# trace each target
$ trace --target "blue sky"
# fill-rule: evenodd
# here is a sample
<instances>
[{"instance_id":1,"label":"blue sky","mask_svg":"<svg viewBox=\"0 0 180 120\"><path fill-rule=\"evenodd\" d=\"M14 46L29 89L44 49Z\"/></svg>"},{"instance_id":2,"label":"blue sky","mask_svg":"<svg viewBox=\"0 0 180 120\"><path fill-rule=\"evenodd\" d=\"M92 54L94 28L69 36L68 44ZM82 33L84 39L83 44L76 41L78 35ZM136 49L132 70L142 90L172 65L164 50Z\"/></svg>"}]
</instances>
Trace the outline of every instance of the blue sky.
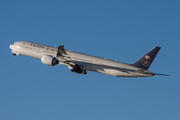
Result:
<instances>
[{"instance_id":1,"label":"blue sky","mask_svg":"<svg viewBox=\"0 0 180 120\"><path fill-rule=\"evenodd\" d=\"M46 120L75 120L115 120L119 119L128 120L180 120L180 90L179 63L180 59L179 55L180 51L180 23L179 25L180 17L180 1L176 0L154 0L150 1L146 0L113 0L109 1L105 0L93 0L89 1L79 0L74 1L72 0L63 1L59 0L33 0L29 1L17 0L0 0L0 47L1 51L0 74L0 120L10 120L14 119L21 120L37 120L41 119ZM81 75L73 73L65 66L58 65L54 67L43 65L40 60L23 56L12 56L9 45L17 41L29 41L54 46L64 44L66 49L120 61L127 63L132 63L156 45L163 47L160 51L149 70L158 73L166 73L172 75L168 77L158 76L146 78L121 78L109 76L102 74L90 72L86 75Z\"/></svg>"}]
</instances>

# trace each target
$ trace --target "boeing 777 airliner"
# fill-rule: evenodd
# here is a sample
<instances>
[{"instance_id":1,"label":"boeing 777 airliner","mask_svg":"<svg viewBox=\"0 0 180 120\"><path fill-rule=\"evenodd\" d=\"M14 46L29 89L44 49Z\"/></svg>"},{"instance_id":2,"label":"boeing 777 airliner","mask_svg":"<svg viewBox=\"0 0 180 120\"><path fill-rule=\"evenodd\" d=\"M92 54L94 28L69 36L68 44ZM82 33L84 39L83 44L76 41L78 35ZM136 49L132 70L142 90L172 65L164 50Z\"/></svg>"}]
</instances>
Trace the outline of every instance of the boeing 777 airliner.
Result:
<instances>
[{"instance_id":1,"label":"boeing 777 airliner","mask_svg":"<svg viewBox=\"0 0 180 120\"><path fill-rule=\"evenodd\" d=\"M16 42L10 45L10 49L12 50L13 55L22 55L39 59L41 59L41 62L46 65L53 66L57 64L59 64L67 66L72 72L76 73L83 74L83 75L87 73L86 71L92 71L101 73L117 77L148 77L156 75L167 75L165 74L158 74L148 71L148 69L153 61L155 57L160 49L160 47L156 46L151 50L135 62L132 64L127 64L120 62L110 60L84 54L76 52L70 51L64 49L64 45L61 45L57 48L44 45L31 42L28 42L23 41L19 42Z\"/></svg>"}]
</instances>

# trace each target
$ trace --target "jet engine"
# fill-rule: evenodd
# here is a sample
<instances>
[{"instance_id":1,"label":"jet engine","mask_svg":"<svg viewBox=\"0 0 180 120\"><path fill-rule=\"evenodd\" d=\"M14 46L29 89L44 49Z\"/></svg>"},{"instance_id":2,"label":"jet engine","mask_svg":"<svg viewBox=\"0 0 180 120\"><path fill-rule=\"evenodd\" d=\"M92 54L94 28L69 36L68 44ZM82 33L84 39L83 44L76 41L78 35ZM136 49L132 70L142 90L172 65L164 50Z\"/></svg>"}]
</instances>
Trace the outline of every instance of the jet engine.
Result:
<instances>
[{"instance_id":1,"label":"jet engine","mask_svg":"<svg viewBox=\"0 0 180 120\"><path fill-rule=\"evenodd\" d=\"M46 65L53 66L57 64L58 64L58 60L57 59L53 57L48 55L44 55L43 57L42 55L41 62Z\"/></svg>"}]
</instances>

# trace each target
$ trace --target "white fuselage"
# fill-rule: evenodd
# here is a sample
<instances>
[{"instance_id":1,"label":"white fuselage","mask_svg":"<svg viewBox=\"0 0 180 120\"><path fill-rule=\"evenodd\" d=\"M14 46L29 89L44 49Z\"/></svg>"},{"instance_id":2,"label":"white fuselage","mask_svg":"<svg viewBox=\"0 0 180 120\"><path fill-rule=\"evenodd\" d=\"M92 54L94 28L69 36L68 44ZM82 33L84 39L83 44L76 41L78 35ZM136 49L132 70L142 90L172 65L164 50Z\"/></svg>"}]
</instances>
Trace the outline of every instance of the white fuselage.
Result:
<instances>
[{"instance_id":1,"label":"white fuselage","mask_svg":"<svg viewBox=\"0 0 180 120\"><path fill-rule=\"evenodd\" d=\"M146 71L150 74L147 74L136 72L143 69L141 69L131 65L119 62L101 58L84 54L66 50L66 52L71 58L73 60L78 64L85 70L97 72L113 76L118 77L141 77L154 76L152 72ZM31 42L27 42L21 41L23 42L15 42L15 43L10 45L10 47L12 51L12 53L18 55L22 55L35 58L40 59L45 55L49 55L55 58L58 56L56 56L57 54L58 48L48 46ZM69 65L60 61L59 60L59 64L65 65L69 67Z\"/></svg>"}]
</instances>

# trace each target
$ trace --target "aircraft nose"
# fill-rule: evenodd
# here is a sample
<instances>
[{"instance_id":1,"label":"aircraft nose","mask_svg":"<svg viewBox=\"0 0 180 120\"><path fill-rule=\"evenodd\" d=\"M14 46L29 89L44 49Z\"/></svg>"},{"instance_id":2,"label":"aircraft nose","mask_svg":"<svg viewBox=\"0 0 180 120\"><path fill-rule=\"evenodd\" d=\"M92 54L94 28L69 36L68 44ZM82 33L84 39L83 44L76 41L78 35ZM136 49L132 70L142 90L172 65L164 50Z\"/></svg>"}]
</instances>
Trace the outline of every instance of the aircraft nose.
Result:
<instances>
[{"instance_id":1,"label":"aircraft nose","mask_svg":"<svg viewBox=\"0 0 180 120\"><path fill-rule=\"evenodd\" d=\"M9 47L11 50L13 48L13 44L12 43Z\"/></svg>"}]
</instances>

